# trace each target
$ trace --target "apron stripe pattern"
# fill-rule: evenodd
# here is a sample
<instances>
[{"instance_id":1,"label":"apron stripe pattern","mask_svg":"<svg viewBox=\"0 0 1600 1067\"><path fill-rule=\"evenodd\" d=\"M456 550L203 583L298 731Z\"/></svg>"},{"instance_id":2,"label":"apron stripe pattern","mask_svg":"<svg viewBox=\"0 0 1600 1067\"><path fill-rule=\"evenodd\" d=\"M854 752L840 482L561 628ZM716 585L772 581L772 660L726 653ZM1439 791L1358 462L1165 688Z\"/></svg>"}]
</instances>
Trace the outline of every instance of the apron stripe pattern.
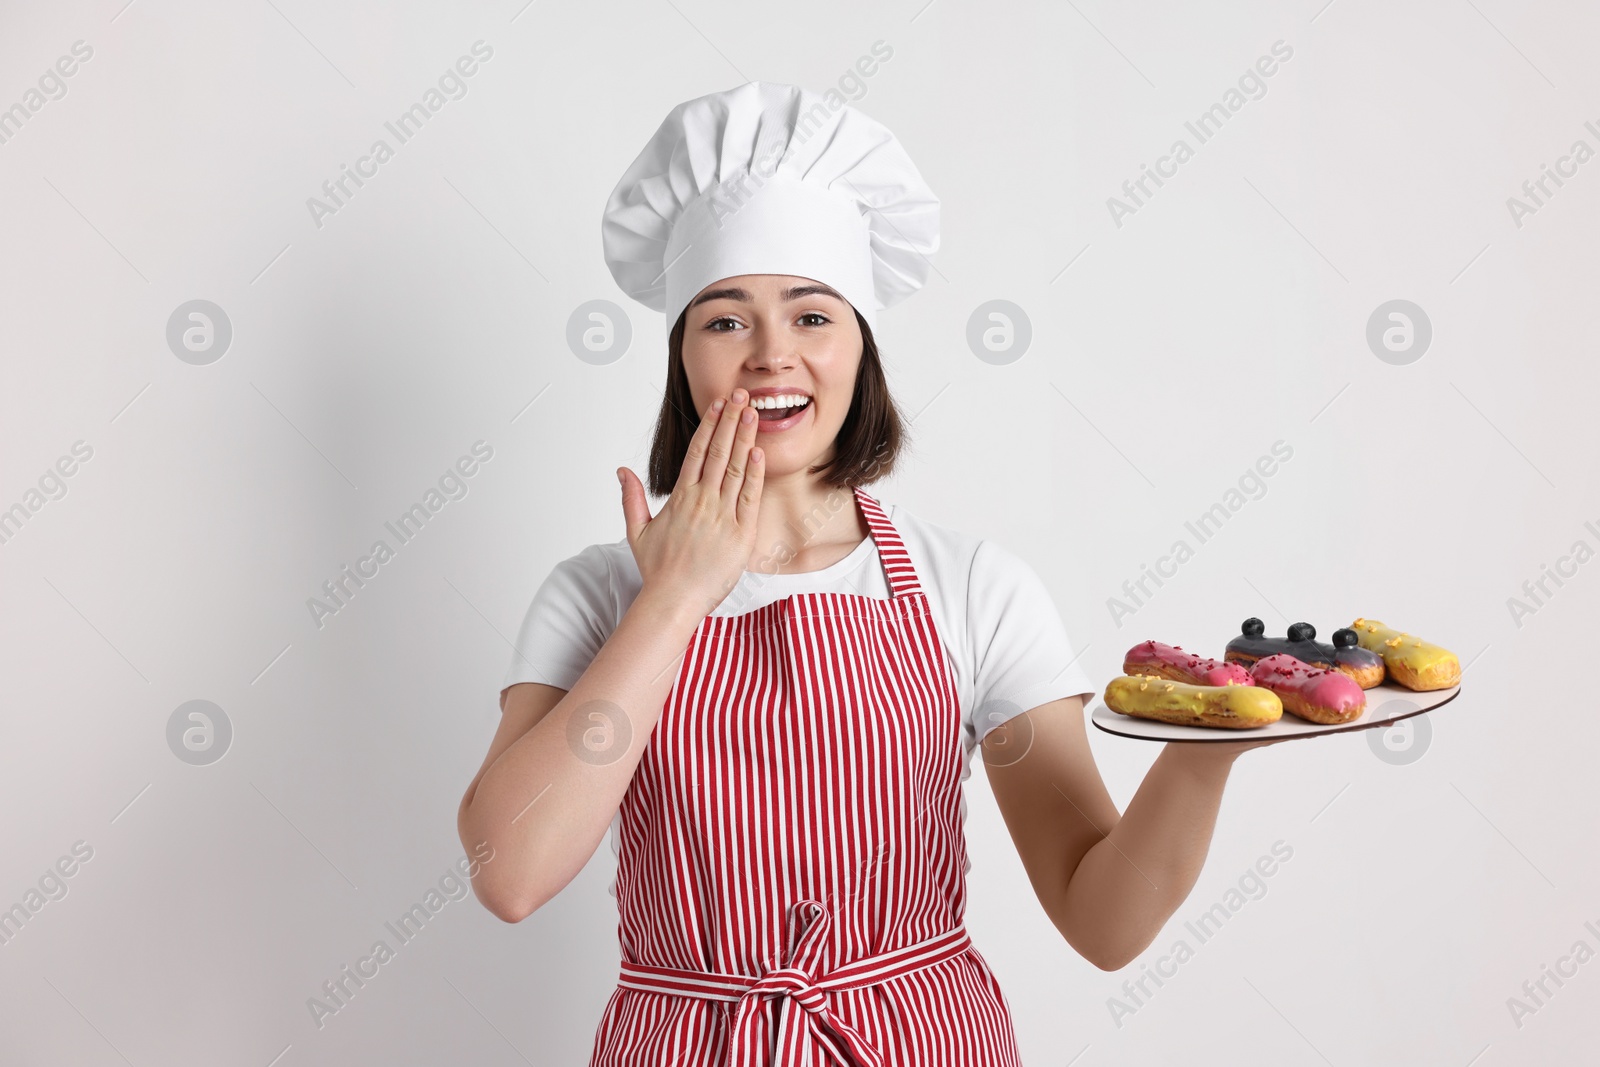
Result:
<instances>
[{"instance_id":1,"label":"apron stripe pattern","mask_svg":"<svg viewBox=\"0 0 1600 1067\"><path fill-rule=\"evenodd\" d=\"M1020 1062L1006 999L964 927L966 853L960 815L961 719L954 678L909 553L877 501L858 487L852 493L883 561L890 599L832 593L799 593L738 616L706 616L690 641L672 689L621 805L617 882L621 972L596 1034L590 1067L1015 1067Z\"/></svg>"}]
</instances>

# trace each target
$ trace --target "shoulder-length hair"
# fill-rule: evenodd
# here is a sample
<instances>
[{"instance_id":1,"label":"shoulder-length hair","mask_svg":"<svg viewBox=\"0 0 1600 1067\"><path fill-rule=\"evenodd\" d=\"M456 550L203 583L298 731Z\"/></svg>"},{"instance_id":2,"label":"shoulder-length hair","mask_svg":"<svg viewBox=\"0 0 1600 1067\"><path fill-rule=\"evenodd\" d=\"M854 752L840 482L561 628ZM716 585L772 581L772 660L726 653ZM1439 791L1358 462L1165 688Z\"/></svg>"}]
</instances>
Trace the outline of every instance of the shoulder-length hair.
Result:
<instances>
[{"instance_id":1,"label":"shoulder-length hair","mask_svg":"<svg viewBox=\"0 0 1600 1067\"><path fill-rule=\"evenodd\" d=\"M810 468L811 473L822 473L824 485L843 488L870 484L891 474L907 437L905 425L890 394L873 334L864 319L853 309L864 341L850 408L836 438L834 459ZM667 381L655 428L648 469L648 489L656 497L669 496L678 479L689 443L701 420L692 398L682 357L687 310L678 319L669 336Z\"/></svg>"}]
</instances>

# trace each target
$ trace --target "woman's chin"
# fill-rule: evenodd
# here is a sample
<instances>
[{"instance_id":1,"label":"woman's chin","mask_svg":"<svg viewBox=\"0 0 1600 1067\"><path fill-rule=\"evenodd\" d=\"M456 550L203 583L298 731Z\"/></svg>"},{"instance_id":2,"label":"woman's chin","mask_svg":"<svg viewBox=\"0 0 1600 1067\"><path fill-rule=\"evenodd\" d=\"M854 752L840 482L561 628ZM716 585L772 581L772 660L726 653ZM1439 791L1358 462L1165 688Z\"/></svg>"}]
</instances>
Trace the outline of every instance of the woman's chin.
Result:
<instances>
[{"instance_id":1,"label":"woman's chin","mask_svg":"<svg viewBox=\"0 0 1600 1067\"><path fill-rule=\"evenodd\" d=\"M765 467L765 481L808 474L810 469L827 461L827 455L812 455L804 450L787 445L775 449L760 441L756 442L763 450L763 460Z\"/></svg>"}]
</instances>

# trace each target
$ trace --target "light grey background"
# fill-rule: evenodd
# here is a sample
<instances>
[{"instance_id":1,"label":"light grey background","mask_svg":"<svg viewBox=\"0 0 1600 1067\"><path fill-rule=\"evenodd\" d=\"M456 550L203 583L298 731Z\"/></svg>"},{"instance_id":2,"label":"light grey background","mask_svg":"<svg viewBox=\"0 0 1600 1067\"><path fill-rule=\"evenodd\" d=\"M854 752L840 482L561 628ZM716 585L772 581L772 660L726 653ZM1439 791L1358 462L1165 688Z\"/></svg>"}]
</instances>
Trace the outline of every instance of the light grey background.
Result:
<instances>
[{"instance_id":1,"label":"light grey background","mask_svg":"<svg viewBox=\"0 0 1600 1067\"><path fill-rule=\"evenodd\" d=\"M1589 561L1520 620L1506 602L1581 539L1599 549L1593 351L1600 160L1590 160L1519 227L1506 202L1600 122L1595 11L1579 4L1471 2L1181 5L932 3L747 5L707 1L421 4L109 0L83 5L6 4L0 31L0 108L12 105L79 39L94 53L0 150L6 229L0 248L0 509L15 505L77 440L94 453L1 549L0 908L17 903L78 840L94 853L0 953L0 1058L7 1064L582 1064L617 966L608 847L553 903L518 926L498 922L470 898L451 902L321 1029L306 1004L460 859L455 806L491 740L508 643L537 585L558 560L622 532L613 467L643 468L664 369L665 324L618 293L599 256L599 212L616 179L673 104L752 79L834 86L878 40L893 48L854 104L895 131L943 201L943 242L927 289L881 317L880 341L917 450L879 498L1010 547L1039 569L1096 683L1115 675L1126 647L1151 637L1215 654L1245 615L1330 629L1366 614L1450 645L1468 665L1463 696L1436 714L1423 758L1394 765L1356 734L1247 752L1233 769L1204 875L1172 923L1124 974L1098 972L1062 941L1036 904L979 768L969 782L970 930L1008 994L1028 1064L1555 1064L1593 1059L1600 961L1589 960L1538 1006L1521 988L1599 927L1593 657L1600 563ZM481 439L494 457L338 614L315 626L305 603ZM493 58L320 229L305 204L480 39ZM1294 457L1120 627L1106 605L1280 439ZM627 306L634 339L609 366L580 361L564 341L571 311L596 298ZM1394 298L1425 309L1434 338L1420 361L1390 366L1366 346L1368 316ZM167 318L195 298L224 308L234 336L221 360L192 366L167 348ZM222 707L234 732L224 759L195 767L168 750L168 718L197 698ZM967 348L968 317L995 298L1025 310L1033 340L1021 359L995 366ZM1184 129L1280 39L1294 54L1207 144ZM1185 929L1280 840L1294 855L1203 945ZM1095 759L1124 808L1159 748L1090 731ZM1119 227L1106 202L1182 136L1196 154ZM1118 1025L1108 1002L1183 938L1195 954Z\"/></svg>"}]
</instances>

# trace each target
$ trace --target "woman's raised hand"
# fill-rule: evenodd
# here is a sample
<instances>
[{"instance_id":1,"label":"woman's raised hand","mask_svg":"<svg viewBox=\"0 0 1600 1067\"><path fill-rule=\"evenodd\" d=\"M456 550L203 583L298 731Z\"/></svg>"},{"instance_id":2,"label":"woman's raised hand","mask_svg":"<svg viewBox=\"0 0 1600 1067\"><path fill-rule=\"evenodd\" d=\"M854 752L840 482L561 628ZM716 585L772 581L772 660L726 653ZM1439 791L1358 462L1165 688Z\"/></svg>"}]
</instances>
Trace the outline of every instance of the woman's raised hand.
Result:
<instances>
[{"instance_id":1,"label":"woman's raised hand","mask_svg":"<svg viewBox=\"0 0 1600 1067\"><path fill-rule=\"evenodd\" d=\"M755 446L757 414L745 389L735 389L731 397L716 401L704 416L688 447L675 488L654 518L650 515L643 484L629 468L619 468L627 536L647 592L686 599L707 615L727 596L744 572L754 545L756 522L764 475L763 451Z\"/></svg>"}]
</instances>

